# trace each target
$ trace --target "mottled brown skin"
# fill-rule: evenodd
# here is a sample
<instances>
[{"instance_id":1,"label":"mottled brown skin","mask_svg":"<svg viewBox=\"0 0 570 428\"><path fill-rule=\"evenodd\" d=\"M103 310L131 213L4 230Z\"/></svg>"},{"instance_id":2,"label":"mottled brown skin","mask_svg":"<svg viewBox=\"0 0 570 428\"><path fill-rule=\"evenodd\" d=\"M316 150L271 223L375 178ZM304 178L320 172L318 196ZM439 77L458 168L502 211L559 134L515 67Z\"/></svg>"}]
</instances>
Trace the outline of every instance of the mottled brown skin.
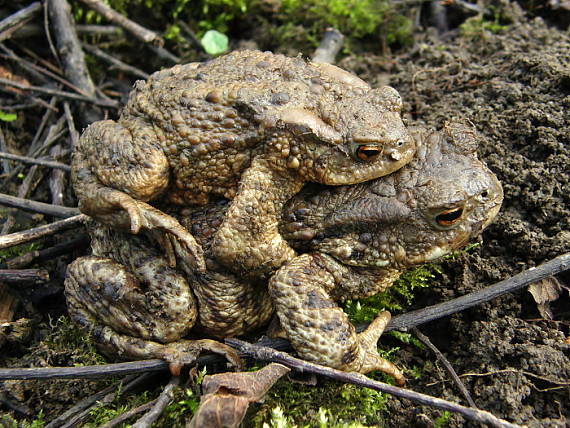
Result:
<instances>
[{"instance_id":1,"label":"mottled brown skin","mask_svg":"<svg viewBox=\"0 0 570 428\"><path fill-rule=\"evenodd\" d=\"M226 218L216 234L214 249L218 261L237 272L252 274L270 272L295 256L295 252L278 233L277 224L284 203L296 194L307 181L335 185L353 184L380 177L400 168L412 158L415 146L400 117L401 99L397 92L389 87L374 89L355 76L332 65L311 63L301 59L254 51L238 51L202 64L179 65L153 74L147 82L137 82L119 119L96 122L86 129L77 145L72 164L72 176L81 211L106 224L136 233L142 228L166 231L187 248L198 268L204 270L202 253L194 238L171 217L163 213L172 205L204 205L214 198L233 199ZM173 238L161 242L170 250Z\"/></svg>"},{"instance_id":2,"label":"mottled brown skin","mask_svg":"<svg viewBox=\"0 0 570 428\"><path fill-rule=\"evenodd\" d=\"M183 338L194 326L194 331L218 338L242 334L266 324L274 309L285 334L302 358L345 370L363 372L381 370L392 375L400 384L404 377L395 366L378 356L375 345L389 319L389 314L383 311L364 333L358 334L336 302L373 295L388 288L401 272L412 266L433 260L463 245L487 226L499 210L502 199L502 189L496 178L475 155L477 140L471 127L454 123L438 133L420 129L412 131L418 143L418 151L412 163L387 177L360 184L333 188L316 185L309 186L285 205L278 229L300 255L276 271L267 284L264 280L245 280L234 275L216 261L212 246L218 229L230 211L223 202L200 209L183 210L181 221L199 240L205 251L208 268L206 274L198 273L188 261L186 249L175 242L177 270L170 268L154 249L145 249L144 238L121 233L102 226L93 229L93 256L79 259L69 266L66 290L72 318L95 331L104 330L108 336L100 335L100 340L120 351L138 357L153 357L152 348L144 344L149 341L179 344L176 337ZM130 280L121 285L118 279L128 275L140 278L148 288L143 292ZM136 290L141 299L140 304L121 297L125 291ZM94 277L104 264L112 264L107 273ZM133 347L130 336L141 338ZM146 277L143 272L147 263L150 268ZM162 277L167 273L177 280Z\"/></svg>"}]
</instances>

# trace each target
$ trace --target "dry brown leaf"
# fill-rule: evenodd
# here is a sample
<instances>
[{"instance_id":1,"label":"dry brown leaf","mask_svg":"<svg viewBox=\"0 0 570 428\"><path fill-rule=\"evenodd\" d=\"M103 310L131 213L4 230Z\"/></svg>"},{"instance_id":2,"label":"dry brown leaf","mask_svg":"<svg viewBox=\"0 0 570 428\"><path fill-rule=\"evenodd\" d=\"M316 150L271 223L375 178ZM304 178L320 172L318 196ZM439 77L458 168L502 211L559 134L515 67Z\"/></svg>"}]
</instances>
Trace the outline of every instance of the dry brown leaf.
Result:
<instances>
[{"instance_id":1,"label":"dry brown leaf","mask_svg":"<svg viewBox=\"0 0 570 428\"><path fill-rule=\"evenodd\" d=\"M549 320L553 318L549 303L558 299L562 291L562 287L556 278L552 277L548 277L544 279L531 284L528 288L528 290L532 295L537 305L537 307L542 317Z\"/></svg>"},{"instance_id":2,"label":"dry brown leaf","mask_svg":"<svg viewBox=\"0 0 570 428\"><path fill-rule=\"evenodd\" d=\"M30 86L29 81L25 78L17 75L13 73L6 67L0 65L0 78L7 79L25 86ZM22 95L23 91L17 88L6 87L6 89L13 92Z\"/></svg>"},{"instance_id":3,"label":"dry brown leaf","mask_svg":"<svg viewBox=\"0 0 570 428\"><path fill-rule=\"evenodd\" d=\"M187 423L187 428L223 428L237 427L241 422L250 403L261 400L277 380L290 371L288 367L275 363L271 363L259 371L252 372L223 373L205 377L202 386L202 396L199 407L191 420Z\"/></svg>"}]
</instances>

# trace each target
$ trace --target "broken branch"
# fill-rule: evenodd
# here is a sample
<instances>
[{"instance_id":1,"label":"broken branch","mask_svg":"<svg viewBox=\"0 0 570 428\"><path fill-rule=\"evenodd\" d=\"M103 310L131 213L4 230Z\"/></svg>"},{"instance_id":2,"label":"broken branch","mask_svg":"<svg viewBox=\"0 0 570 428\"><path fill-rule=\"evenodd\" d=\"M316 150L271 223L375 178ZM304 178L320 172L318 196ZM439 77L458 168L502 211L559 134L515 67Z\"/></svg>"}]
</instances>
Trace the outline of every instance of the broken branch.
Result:
<instances>
[{"instance_id":1,"label":"broken branch","mask_svg":"<svg viewBox=\"0 0 570 428\"><path fill-rule=\"evenodd\" d=\"M373 380L359 373L346 372L297 359L285 353L269 348L248 343L231 337L225 342L243 354L258 360L277 362L298 371L313 373L340 381L387 393L425 405L460 414L468 419L502 428L514 428L519 426L496 417L488 412L470 408L451 402Z\"/></svg>"},{"instance_id":2,"label":"broken branch","mask_svg":"<svg viewBox=\"0 0 570 428\"><path fill-rule=\"evenodd\" d=\"M65 207L24 199L5 194L0 194L0 205L4 205L16 208L48 215L58 217L72 217L80 214L79 210L76 208Z\"/></svg>"},{"instance_id":3,"label":"broken branch","mask_svg":"<svg viewBox=\"0 0 570 428\"><path fill-rule=\"evenodd\" d=\"M15 155L10 153L4 152L0 152L0 158L12 160L21 162L29 164L33 164L38 165L59 169L66 171L71 171L71 166L55 161L50 161L23 156Z\"/></svg>"}]
</instances>

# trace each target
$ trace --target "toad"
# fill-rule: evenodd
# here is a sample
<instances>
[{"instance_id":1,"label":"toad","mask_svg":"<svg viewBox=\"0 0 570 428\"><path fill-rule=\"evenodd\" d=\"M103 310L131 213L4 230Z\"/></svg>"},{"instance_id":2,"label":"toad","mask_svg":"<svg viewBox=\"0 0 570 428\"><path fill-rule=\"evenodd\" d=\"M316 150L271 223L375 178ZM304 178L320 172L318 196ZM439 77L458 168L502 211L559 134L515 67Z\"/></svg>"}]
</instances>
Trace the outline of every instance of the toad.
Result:
<instances>
[{"instance_id":1,"label":"toad","mask_svg":"<svg viewBox=\"0 0 570 428\"><path fill-rule=\"evenodd\" d=\"M136 234L142 229L167 232L155 235L171 255L172 240L176 239L189 250L198 269L204 270L202 250L191 235L173 218L164 212L172 205L205 205L212 199L225 198L232 200L227 215L216 233L213 249L217 260L236 272L270 272L295 256L295 252L280 235L277 226L283 204L301 189L305 182L339 185L358 183L386 175L409 162L415 150L414 142L400 118L401 98L395 89L386 86L375 90L357 77L337 67L260 51L237 51L207 62L182 65L154 73L146 82L137 82L119 119L99 121L88 127L80 138L73 157L72 178L81 211L99 221Z\"/></svg>"},{"instance_id":2,"label":"toad","mask_svg":"<svg viewBox=\"0 0 570 428\"><path fill-rule=\"evenodd\" d=\"M405 379L396 366L377 355L376 344L391 315L381 312L365 331L358 334L338 304L344 300L370 296L388 288L401 272L412 266L432 261L464 245L486 227L496 215L502 202L502 188L495 176L476 156L477 138L471 126L455 123L446 125L440 133L420 128L412 131L419 148L412 162L391 175L360 184L333 188L316 185L307 186L285 205L278 226L283 237L300 254L275 272L269 280L247 280L230 272L217 262L213 246L217 229L231 213L231 205L220 203L193 210L185 209L181 221L198 239L205 250L208 271L202 274L193 268L183 247L175 243L178 267L174 270L155 248L149 246L144 237L131 235L98 225L91 228L93 255L78 259L69 266L66 282L66 295L71 317L94 334L96 342L112 353L134 358L163 358L176 362L189 350L194 357L196 350L209 349L232 356L231 351L215 341L182 339L189 334L219 338L243 334L263 326L275 311L284 333L302 358L348 371L366 372L380 370L392 375L399 384Z\"/></svg>"}]
</instances>

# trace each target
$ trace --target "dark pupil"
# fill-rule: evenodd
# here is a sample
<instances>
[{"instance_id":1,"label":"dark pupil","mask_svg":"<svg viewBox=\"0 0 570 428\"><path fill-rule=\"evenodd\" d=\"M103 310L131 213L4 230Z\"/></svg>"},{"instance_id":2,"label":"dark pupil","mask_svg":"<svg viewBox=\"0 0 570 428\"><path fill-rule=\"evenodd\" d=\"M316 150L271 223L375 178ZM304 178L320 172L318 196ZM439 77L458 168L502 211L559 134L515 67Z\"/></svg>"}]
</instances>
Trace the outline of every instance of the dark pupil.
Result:
<instances>
[{"instance_id":1,"label":"dark pupil","mask_svg":"<svg viewBox=\"0 0 570 428\"><path fill-rule=\"evenodd\" d=\"M370 149L362 148L360 150L360 154L367 158L370 157L376 156L378 154L378 150L374 149Z\"/></svg>"},{"instance_id":2,"label":"dark pupil","mask_svg":"<svg viewBox=\"0 0 570 428\"><path fill-rule=\"evenodd\" d=\"M462 213L462 209L459 209L440 214L436 217L437 222L439 223L448 224L452 223L461 217Z\"/></svg>"}]
</instances>

